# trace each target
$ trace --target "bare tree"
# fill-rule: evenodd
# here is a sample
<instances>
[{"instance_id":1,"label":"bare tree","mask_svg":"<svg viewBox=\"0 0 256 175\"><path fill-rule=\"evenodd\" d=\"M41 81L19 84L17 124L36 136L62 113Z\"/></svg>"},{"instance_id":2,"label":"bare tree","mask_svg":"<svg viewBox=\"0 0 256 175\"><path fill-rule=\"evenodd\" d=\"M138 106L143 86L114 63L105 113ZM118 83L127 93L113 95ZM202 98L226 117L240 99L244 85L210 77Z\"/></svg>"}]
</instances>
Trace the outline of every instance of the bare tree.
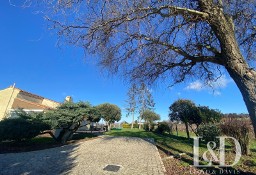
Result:
<instances>
[{"instance_id":1,"label":"bare tree","mask_svg":"<svg viewBox=\"0 0 256 175\"><path fill-rule=\"evenodd\" d=\"M44 5L48 15L47 17L62 40L72 45L80 46L90 53L97 53L99 58L99 64L108 69L112 73L120 72L124 75L132 80L143 80L151 83L160 78L172 78L174 84L181 82L191 77L198 78L204 78L206 82L216 80L226 70L233 79L241 92L251 118L256 134L256 96L255 43L256 27L255 12L256 0L193 0L189 1L185 0L101 0L94 1L70 0L61 0L57 1L45 0Z\"/></svg>"},{"instance_id":2,"label":"bare tree","mask_svg":"<svg viewBox=\"0 0 256 175\"><path fill-rule=\"evenodd\" d=\"M150 111L153 110L155 105L152 94L151 93L147 86L146 87L145 83L141 83L139 88L138 89L138 98L139 114L140 112L139 119L139 129L141 129L141 120L143 119L143 115L146 110Z\"/></svg>"},{"instance_id":3,"label":"bare tree","mask_svg":"<svg viewBox=\"0 0 256 175\"><path fill-rule=\"evenodd\" d=\"M134 115L137 108L137 89L136 84L132 84L132 85L129 89L128 94L127 92L128 100L125 102L127 102L127 106L126 111L129 113L126 115L130 115L131 114L132 116L132 120L131 129L133 129L134 123Z\"/></svg>"}]
</instances>

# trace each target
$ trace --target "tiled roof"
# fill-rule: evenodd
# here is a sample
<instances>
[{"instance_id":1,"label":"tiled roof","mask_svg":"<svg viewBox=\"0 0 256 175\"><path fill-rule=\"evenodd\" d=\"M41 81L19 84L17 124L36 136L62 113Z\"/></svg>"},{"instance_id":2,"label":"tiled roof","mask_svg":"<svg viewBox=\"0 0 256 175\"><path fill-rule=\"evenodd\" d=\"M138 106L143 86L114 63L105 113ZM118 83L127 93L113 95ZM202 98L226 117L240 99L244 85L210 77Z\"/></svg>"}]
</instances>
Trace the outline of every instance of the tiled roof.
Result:
<instances>
[{"instance_id":1,"label":"tiled roof","mask_svg":"<svg viewBox=\"0 0 256 175\"><path fill-rule=\"evenodd\" d=\"M15 89L19 90L24 93L28 94L30 96L37 98L46 99L50 101L54 101L53 102L61 104L61 103L47 98L45 98L41 96L31 93L27 91L25 91L21 89L15 87Z\"/></svg>"},{"instance_id":2,"label":"tiled roof","mask_svg":"<svg viewBox=\"0 0 256 175\"><path fill-rule=\"evenodd\" d=\"M20 108L25 109L53 109L53 108L37 103L25 100L19 98L15 98L14 102L12 106L12 109L16 109Z\"/></svg>"}]
</instances>

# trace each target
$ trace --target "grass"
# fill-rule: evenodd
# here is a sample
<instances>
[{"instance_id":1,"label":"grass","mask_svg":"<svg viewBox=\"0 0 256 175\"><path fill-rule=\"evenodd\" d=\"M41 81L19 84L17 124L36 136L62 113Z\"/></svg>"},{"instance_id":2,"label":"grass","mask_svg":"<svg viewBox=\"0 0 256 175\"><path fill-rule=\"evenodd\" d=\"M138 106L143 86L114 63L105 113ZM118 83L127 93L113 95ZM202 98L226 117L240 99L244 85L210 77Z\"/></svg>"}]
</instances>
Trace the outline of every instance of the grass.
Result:
<instances>
[{"instance_id":1,"label":"grass","mask_svg":"<svg viewBox=\"0 0 256 175\"><path fill-rule=\"evenodd\" d=\"M166 150L169 154L173 155L177 155L181 153L186 153L185 155L179 156L182 165L185 166L193 165L193 139L187 139L186 137L186 133L184 132L179 132L179 135L177 136L173 134L168 134L160 135L152 132L148 132L144 130L134 129L125 129L127 128L120 130L112 130L108 132L105 133L106 135L119 136L135 137L146 138L152 138L155 140L157 147L158 145L160 149L162 149ZM239 163L232 168L230 169L235 170L239 170L243 175L243 171L246 174L254 172L256 172L256 139L252 139L250 147L251 149L251 155L246 156L242 156ZM204 143L200 143L200 153L207 151L207 147ZM230 151L226 154L228 155L227 159L229 159L233 160L234 155L236 155L232 152ZM191 137L195 136L191 132ZM205 162L200 162L203 163L207 163Z\"/></svg>"}]
</instances>

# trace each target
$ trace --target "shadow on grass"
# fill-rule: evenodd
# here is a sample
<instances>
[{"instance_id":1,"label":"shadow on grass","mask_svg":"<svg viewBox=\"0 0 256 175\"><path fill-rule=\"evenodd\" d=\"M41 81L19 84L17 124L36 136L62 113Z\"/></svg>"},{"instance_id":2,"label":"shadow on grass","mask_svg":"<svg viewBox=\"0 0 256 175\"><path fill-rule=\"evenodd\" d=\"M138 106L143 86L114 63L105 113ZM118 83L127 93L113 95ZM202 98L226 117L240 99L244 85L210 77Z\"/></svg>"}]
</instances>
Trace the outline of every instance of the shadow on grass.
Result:
<instances>
[{"instance_id":1,"label":"shadow on grass","mask_svg":"<svg viewBox=\"0 0 256 175\"><path fill-rule=\"evenodd\" d=\"M186 137L173 135L166 134L162 135L150 132L142 131L123 131L119 132L111 132L107 133L108 135L117 136L137 137L144 138L153 138L157 144L158 148L162 150L166 154L170 156L174 156L177 159L187 164L192 165L193 165L193 156L194 156L192 152L193 148L193 139L187 139ZM197 168L199 171L208 172L208 174L242 174L255 175L255 173L249 169L242 170L237 167L236 168L232 167L218 168L212 167L208 167L206 168ZM207 150L207 148L206 143L200 141L200 148ZM226 149L231 149L231 146L227 145L226 144ZM254 163L249 162L247 163L251 165L254 165ZM178 155L181 153L185 153L187 155ZM256 149L251 149L252 151L256 151ZM200 162L206 164L208 163L206 162ZM200 158L200 160L204 160L202 159ZM160 147L158 146L161 145Z\"/></svg>"},{"instance_id":2,"label":"shadow on grass","mask_svg":"<svg viewBox=\"0 0 256 175\"><path fill-rule=\"evenodd\" d=\"M194 154L190 152L184 151L184 149L179 149L175 147L171 146L171 143L165 141L158 144L157 143L157 148L164 152L165 154L169 156L173 156L174 158L179 160L187 164L192 165L194 164L193 160L194 156ZM203 174L207 173L210 174L222 175L225 174L231 175L235 174L244 175L256 175L254 172L244 171L240 170L242 169L231 167L220 167L214 166L216 167L196 167L197 170ZM188 140L187 142L187 144L188 142L193 150L193 144L191 144L191 140ZM206 147L206 144L202 143L202 146L200 143L200 146ZM207 164L206 162L201 162L202 165ZM199 160L203 160L203 158L199 156ZM213 165L219 165L217 164L213 162ZM248 162L252 165L254 165L254 163ZM185 153L185 155L181 155L181 153ZM183 138L181 139L175 139L178 140L182 140ZM172 135L171 138L173 138Z\"/></svg>"}]
</instances>

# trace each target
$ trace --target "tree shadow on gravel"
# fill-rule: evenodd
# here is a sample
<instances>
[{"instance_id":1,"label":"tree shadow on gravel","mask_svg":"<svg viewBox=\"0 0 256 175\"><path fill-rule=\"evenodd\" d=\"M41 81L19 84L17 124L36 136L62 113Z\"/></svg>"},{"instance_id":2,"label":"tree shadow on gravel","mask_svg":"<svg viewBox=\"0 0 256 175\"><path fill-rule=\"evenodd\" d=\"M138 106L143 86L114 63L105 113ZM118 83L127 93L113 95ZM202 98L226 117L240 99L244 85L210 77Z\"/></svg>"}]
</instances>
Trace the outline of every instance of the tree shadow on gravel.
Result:
<instances>
[{"instance_id":1,"label":"tree shadow on gravel","mask_svg":"<svg viewBox=\"0 0 256 175\"><path fill-rule=\"evenodd\" d=\"M6 175L13 174L11 175L22 174L38 175L45 174L49 175L68 174L71 172L72 168L76 166L75 160L77 156L73 154L79 145L80 144L69 144L71 145L66 145L59 147L48 149L36 151L17 153L0 154L0 161L1 159L0 168L0 175Z\"/></svg>"}]
</instances>

